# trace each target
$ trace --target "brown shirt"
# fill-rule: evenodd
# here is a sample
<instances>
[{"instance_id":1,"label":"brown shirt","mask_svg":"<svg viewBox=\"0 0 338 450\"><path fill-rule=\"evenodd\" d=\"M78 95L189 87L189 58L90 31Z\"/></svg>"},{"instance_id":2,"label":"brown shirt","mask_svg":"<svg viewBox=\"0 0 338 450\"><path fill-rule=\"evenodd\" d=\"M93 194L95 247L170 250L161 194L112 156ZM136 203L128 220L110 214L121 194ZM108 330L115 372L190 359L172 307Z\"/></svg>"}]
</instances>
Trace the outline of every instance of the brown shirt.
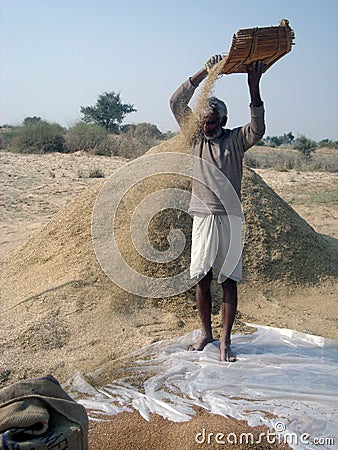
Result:
<instances>
[{"instance_id":1,"label":"brown shirt","mask_svg":"<svg viewBox=\"0 0 338 450\"><path fill-rule=\"evenodd\" d=\"M201 128L197 137L191 141L192 155L196 157L194 163L192 194L189 211L190 213L221 214L232 214L242 216L240 201L241 181L242 177L244 152L257 143L263 136L265 131L264 114L264 105L257 107L250 106L251 118L250 123L234 129L222 129L221 135L214 139L206 139ZM184 134L185 131L185 122L193 114L188 104L196 89L189 78L175 91L170 100L171 109Z\"/></svg>"}]
</instances>

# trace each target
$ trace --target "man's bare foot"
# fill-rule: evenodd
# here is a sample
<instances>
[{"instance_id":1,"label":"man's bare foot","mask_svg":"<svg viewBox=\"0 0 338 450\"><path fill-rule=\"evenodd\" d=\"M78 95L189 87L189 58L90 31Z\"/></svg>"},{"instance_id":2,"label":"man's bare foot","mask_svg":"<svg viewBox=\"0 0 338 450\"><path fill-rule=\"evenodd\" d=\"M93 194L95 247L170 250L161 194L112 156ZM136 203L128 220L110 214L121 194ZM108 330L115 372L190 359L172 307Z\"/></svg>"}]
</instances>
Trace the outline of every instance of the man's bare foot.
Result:
<instances>
[{"instance_id":1,"label":"man's bare foot","mask_svg":"<svg viewBox=\"0 0 338 450\"><path fill-rule=\"evenodd\" d=\"M213 340L214 340L212 336L211 337L207 336L202 336L196 343L189 346L188 349L190 351L199 351L203 350L205 346L209 343L213 342Z\"/></svg>"},{"instance_id":2,"label":"man's bare foot","mask_svg":"<svg viewBox=\"0 0 338 450\"><path fill-rule=\"evenodd\" d=\"M230 344L226 342L221 340L220 343L220 360L223 362L234 362L236 361L236 357L234 353L232 352Z\"/></svg>"}]
</instances>

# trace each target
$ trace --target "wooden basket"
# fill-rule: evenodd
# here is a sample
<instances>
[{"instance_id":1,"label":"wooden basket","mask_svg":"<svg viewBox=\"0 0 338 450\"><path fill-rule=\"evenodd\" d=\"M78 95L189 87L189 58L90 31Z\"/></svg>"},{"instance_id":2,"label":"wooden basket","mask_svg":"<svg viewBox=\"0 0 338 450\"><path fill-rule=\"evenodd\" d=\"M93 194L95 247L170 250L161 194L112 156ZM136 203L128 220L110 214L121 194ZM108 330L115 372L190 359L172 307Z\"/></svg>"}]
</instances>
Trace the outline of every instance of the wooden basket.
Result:
<instances>
[{"instance_id":1,"label":"wooden basket","mask_svg":"<svg viewBox=\"0 0 338 450\"><path fill-rule=\"evenodd\" d=\"M283 19L278 26L259 28L246 29L240 30L233 36L231 48L229 52L221 62L223 66L219 73L221 74L242 73L246 73L245 66L255 61L260 60L264 61L263 73L273 64L283 56L290 52L292 48L294 37L294 31L290 28L288 20Z\"/></svg>"}]
</instances>

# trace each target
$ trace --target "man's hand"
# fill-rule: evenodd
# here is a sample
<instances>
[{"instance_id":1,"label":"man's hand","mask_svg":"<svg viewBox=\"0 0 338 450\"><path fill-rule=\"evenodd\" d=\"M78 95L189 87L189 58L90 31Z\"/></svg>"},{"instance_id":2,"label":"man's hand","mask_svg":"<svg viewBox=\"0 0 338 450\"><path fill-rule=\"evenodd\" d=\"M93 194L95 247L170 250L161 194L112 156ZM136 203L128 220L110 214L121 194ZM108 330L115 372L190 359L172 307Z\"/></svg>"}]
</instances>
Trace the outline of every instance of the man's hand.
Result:
<instances>
[{"instance_id":1,"label":"man's hand","mask_svg":"<svg viewBox=\"0 0 338 450\"><path fill-rule=\"evenodd\" d=\"M209 58L203 67L196 73L192 76L190 78L192 84L196 87L208 76L208 74L213 68L216 65L222 60L224 56L220 54L213 56Z\"/></svg>"},{"instance_id":2,"label":"man's hand","mask_svg":"<svg viewBox=\"0 0 338 450\"><path fill-rule=\"evenodd\" d=\"M261 61L256 61L246 66L246 70L248 75L248 84L251 98L251 102L252 106L261 106L263 103L260 96L260 92L259 85L260 81L263 71L264 67L264 63Z\"/></svg>"},{"instance_id":3,"label":"man's hand","mask_svg":"<svg viewBox=\"0 0 338 450\"><path fill-rule=\"evenodd\" d=\"M215 55L209 58L205 64L205 69L207 70L208 74L212 68L216 65L223 59L223 55L219 54L217 55Z\"/></svg>"},{"instance_id":4,"label":"man's hand","mask_svg":"<svg viewBox=\"0 0 338 450\"><path fill-rule=\"evenodd\" d=\"M248 84L254 86L260 85L259 84L263 72L264 66L264 65L263 61L259 60L254 62L249 65L246 65L246 69L248 76Z\"/></svg>"}]
</instances>

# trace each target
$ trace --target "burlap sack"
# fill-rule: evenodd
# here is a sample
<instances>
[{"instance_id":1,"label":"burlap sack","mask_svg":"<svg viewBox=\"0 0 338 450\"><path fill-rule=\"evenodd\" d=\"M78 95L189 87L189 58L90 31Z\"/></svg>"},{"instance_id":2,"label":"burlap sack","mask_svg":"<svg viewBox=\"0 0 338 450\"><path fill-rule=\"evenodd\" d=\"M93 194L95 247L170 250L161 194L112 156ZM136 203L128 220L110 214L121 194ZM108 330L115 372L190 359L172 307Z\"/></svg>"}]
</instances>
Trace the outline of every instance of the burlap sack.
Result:
<instances>
[{"instance_id":1,"label":"burlap sack","mask_svg":"<svg viewBox=\"0 0 338 450\"><path fill-rule=\"evenodd\" d=\"M62 388L56 379L51 374L41 378L24 380L0 390L0 450L34 450L53 449L88 450L88 418L85 408L74 401Z\"/></svg>"}]
</instances>

